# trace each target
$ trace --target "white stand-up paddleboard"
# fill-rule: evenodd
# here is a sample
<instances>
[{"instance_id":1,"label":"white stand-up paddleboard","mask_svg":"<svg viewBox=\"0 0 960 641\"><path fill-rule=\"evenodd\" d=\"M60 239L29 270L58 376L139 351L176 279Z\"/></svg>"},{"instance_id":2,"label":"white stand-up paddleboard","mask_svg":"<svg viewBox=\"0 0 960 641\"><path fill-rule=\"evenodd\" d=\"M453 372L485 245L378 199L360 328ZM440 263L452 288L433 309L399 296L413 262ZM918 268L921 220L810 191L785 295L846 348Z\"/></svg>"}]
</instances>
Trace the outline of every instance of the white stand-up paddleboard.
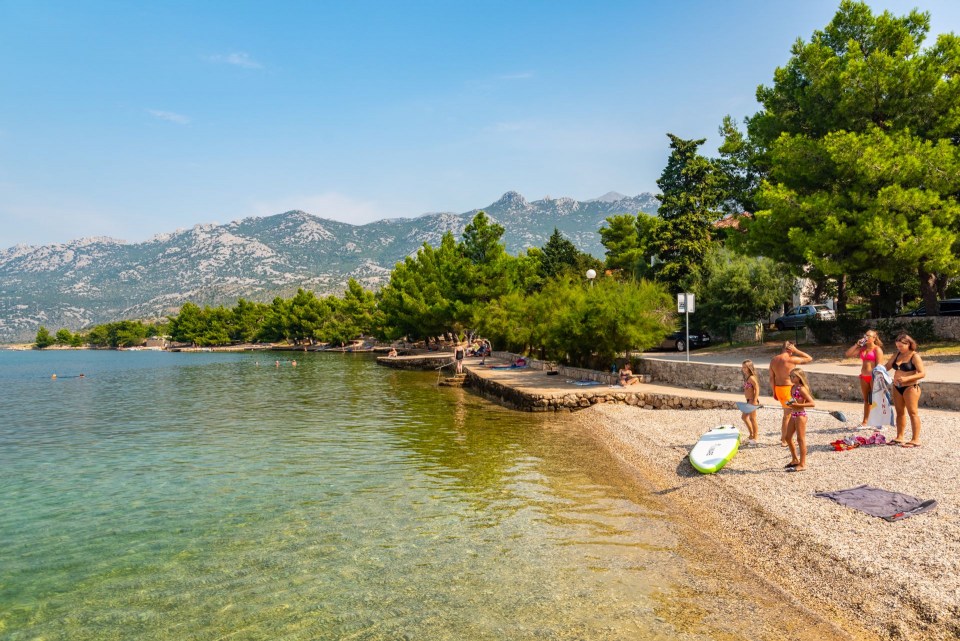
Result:
<instances>
[{"instance_id":1,"label":"white stand-up paddleboard","mask_svg":"<svg viewBox=\"0 0 960 641\"><path fill-rule=\"evenodd\" d=\"M740 433L737 427L730 425L722 425L712 429L701 437L692 449L689 455L689 459L693 467L698 471L705 474L714 473L723 468L733 457L737 453L740 442Z\"/></svg>"}]
</instances>

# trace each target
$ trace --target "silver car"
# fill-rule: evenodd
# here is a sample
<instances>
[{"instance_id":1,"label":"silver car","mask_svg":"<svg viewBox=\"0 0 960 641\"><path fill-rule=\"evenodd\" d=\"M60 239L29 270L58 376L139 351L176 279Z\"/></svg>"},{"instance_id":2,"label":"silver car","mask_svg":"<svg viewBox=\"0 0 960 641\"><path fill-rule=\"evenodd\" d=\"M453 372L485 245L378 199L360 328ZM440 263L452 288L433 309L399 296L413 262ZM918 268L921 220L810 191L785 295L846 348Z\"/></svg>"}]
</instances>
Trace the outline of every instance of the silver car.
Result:
<instances>
[{"instance_id":1,"label":"silver car","mask_svg":"<svg viewBox=\"0 0 960 641\"><path fill-rule=\"evenodd\" d=\"M827 306L822 304L810 304L798 306L792 309L782 316L775 320L776 330L792 329L806 326L808 319L815 317L821 320L835 320L836 316L835 312Z\"/></svg>"}]
</instances>

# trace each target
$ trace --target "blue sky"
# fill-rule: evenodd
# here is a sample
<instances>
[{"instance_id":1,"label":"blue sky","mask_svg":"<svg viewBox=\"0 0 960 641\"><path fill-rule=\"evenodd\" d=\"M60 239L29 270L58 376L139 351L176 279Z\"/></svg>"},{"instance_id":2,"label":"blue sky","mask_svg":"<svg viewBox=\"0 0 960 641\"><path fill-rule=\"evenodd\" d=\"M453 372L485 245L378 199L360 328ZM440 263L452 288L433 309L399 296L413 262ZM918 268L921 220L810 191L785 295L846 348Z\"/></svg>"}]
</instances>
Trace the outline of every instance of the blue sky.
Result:
<instances>
[{"instance_id":1,"label":"blue sky","mask_svg":"<svg viewBox=\"0 0 960 641\"><path fill-rule=\"evenodd\" d=\"M668 152L667 131L686 138L707 137L703 152L713 156L718 144L717 129L726 113L740 119L757 111L755 87L771 82L774 69L787 61L791 44L828 24L839 0L674 1L350 2L165 2L0 0L0 248L104 235L136 242L179 228L301 209L316 215L359 224L382 218L481 208L513 189L532 200L550 196L589 199L613 190L629 195L654 191ZM932 13L932 34L960 30L960 2L877 0L870 6L903 14L916 6Z\"/></svg>"}]
</instances>

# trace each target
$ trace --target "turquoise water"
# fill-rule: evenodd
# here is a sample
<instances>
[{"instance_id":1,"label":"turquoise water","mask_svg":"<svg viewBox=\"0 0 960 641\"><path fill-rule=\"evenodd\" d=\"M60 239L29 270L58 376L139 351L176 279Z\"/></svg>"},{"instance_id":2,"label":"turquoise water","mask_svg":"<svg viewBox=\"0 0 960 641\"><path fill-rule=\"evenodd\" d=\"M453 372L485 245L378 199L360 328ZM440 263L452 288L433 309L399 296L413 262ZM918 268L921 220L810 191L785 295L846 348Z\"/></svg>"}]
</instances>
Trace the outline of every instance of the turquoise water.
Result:
<instances>
[{"instance_id":1,"label":"turquoise water","mask_svg":"<svg viewBox=\"0 0 960 641\"><path fill-rule=\"evenodd\" d=\"M620 471L615 462L585 435L564 427L562 416L525 414L498 408L461 390L434 387L436 374L389 371L362 355L284 353L277 368L274 354L182 354L139 352L0 352L0 544L0 640L216 639L721 639L796 638L811 625L803 613L762 593L733 570L690 540L662 502Z\"/></svg>"}]
</instances>

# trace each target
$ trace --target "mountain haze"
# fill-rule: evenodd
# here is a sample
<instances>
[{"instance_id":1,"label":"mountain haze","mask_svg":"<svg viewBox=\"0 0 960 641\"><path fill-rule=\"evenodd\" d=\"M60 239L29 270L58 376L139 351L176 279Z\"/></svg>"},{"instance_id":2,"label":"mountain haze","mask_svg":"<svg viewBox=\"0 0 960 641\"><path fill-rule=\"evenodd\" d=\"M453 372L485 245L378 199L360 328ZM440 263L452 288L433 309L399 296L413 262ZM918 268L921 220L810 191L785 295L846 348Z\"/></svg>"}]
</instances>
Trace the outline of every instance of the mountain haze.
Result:
<instances>
[{"instance_id":1,"label":"mountain haze","mask_svg":"<svg viewBox=\"0 0 960 641\"><path fill-rule=\"evenodd\" d=\"M475 214L482 210L506 229L503 239L510 254L544 245L555 227L585 252L603 257L598 231L606 217L618 214L655 213L659 202L649 193L630 198L611 192L591 201L549 197L529 203L517 192L508 192L489 206L462 213L435 213L413 218L386 219L359 226L321 218L299 211L244 219L223 225L203 224L154 237L140 244L99 237L37 247L18 245L0 252L0 342L31 341L41 324L54 331L64 326L74 331L87 326L126 318L154 318L172 314L185 302L232 306L239 297L261 301L293 294L299 286L321 294L340 293L351 276L370 289L385 284L394 265L426 243L437 245L448 230L458 238Z\"/></svg>"}]
</instances>

